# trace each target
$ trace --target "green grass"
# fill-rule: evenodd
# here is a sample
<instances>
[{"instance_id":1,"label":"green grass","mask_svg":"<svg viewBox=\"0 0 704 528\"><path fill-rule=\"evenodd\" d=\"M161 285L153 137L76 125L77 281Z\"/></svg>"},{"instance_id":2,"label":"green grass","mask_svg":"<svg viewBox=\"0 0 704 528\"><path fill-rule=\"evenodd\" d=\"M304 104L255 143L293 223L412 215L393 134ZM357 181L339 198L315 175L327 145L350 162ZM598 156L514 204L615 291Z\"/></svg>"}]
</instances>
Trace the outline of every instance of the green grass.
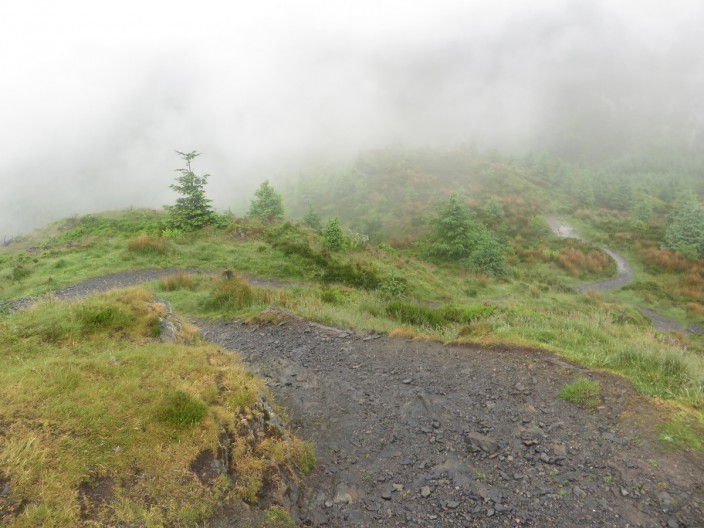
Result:
<instances>
[{"instance_id":1,"label":"green grass","mask_svg":"<svg viewBox=\"0 0 704 528\"><path fill-rule=\"evenodd\" d=\"M561 399L590 408L594 408L598 406L601 400L601 387L599 382L583 377L581 377L573 382L563 386L559 391L558 395Z\"/></svg>"},{"instance_id":2,"label":"green grass","mask_svg":"<svg viewBox=\"0 0 704 528\"><path fill-rule=\"evenodd\" d=\"M262 382L245 372L235 354L223 354L218 348L198 343L192 345L160 344L156 337L161 306L152 302L152 295L144 289L129 289L93 297L80 302L49 301L0 319L0 422L3 436L0 445L0 478L10 482L11 499L26 506L18 515L0 511L0 523L9 527L41 526L64 527L81 525L81 489L105 485L105 503L89 502L83 505L83 514L98 525L135 524L150 526L204 523L219 504L239 498L255 501L266 480L272 462L288 472L290 468L310 469L311 459L310 447L290 435L286 438L264 438L242 445L238 425L264 391ZM201 451L219 452L223 430L237 445L230 468L235 481L201 482L189 468Z\"/></svg>"},{"instance_id":3,"label":"green grass","mask_svg":"<svg viewBox=\"0 0 704 528\"><path fill-rule=\"evenodd\" d=\"M212 229L168 240L169 254L133 252L127 244L145 230L133 217L123 231L113 223L114 234L104 237L72 231L71 245L48 243L31 255L13 246L0 250L0 277L10 277L18 265L26 271L21 279L0 281L0 298L9 299L72 284L88 277L130 269L174 267L197 268L218 273L227 268L256 277L284 281L284 287L263 288L241 281L195 275L173 276L150 286L181 312L198 317L255 319L270 306L276 306L306 318L332 325L436 339L445 342L533 346L547 349L587 367L615 372L631 380L639 391L651 396L682 403L700 414L704 408L704 338L656 333L635 308L644 301L639 290L589 295L576 294L568 287L576 280L552 263L539 260L518 265L513 278L499 280L472 273L458 264L436 264L419 259L414 248L397 250L385 244L326 253L313 232L288 223L268 227L237 220L225 229ZM659 284L659 278L635 262L637 281ZM59 331L81 339L70 327L75 323L71 316L59 322ZM658 307L670 307L666 314L685 313L658 295ZM335 279L330 270L345 271ZM673 289L665 280L663 290Z\"/></svg>"}]
</instances>

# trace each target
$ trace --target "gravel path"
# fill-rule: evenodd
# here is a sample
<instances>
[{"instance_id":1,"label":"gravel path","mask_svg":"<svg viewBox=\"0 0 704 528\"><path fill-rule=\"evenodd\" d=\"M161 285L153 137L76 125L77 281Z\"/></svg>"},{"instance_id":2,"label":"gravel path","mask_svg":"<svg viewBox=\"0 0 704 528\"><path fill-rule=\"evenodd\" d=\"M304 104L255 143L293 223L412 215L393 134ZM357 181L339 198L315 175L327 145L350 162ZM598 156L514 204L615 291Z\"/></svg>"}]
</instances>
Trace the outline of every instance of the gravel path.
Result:
<instances>
[{"instance_id":1,"label":"gravel path","mask_svg":"<svg viewBox=\"0 0 704 528\"><path fill-rule=\"evenodd\" d=\"M592 283L583 284L575 287L576 291L583 293L590 291L603 292L618 290L633 281L633 272L631 267L625 259L618 253L606 247L600 247L599 249L609 255L615 262L617 266L617 274L612 278ZM686 327L675 321L667 318L650 308L640 308L641 314L651 321L654 328L661 331L677 331L700 335L704 335L704 328L700 325L690 325ZM545 219L553 233L562 238L572 238L580 240L585 240L575 233L574 229L555 216L550 216Z\"/></svg>"},{"instance_id":2,"label":"gravel path","mask_svg":"<svg viewBox=\"0 0 704 528\"><path fill-rule=\"evenodd\" d=\"M617 377L594 375L603 385L603 402L593 413L557 398L558 388L586 372L546 353L522 350L490 350L361 334L323 326L292 318L278 325L259 327L232 322L197 322L207 339L229 350L238 350L250 369L266 379L278 402L286 408L298 435L314 443L318 460L316 471L290 496L298 522L305 526L474 527L513 526L559 527L616 526L623 527L704 526L703 458L661 453L640 442L638 429L621 419L622 415L639 416L650 409L628 384Z\"/></svg>"},{"instance_id":3,"label":"gravel path","mask_svg":"<svg viewBox=\"0 0 704 528\"><path fill-rule=\"evenodd\" d=\"M606 247L599 247L599 249L610 256L615 262L617 266L617 272L615 276L609 279L577 286L575 289L580 292L595 291L611 291L619 289L633 281L633 272L627 261L618 253ZM584 241L585 239L579 236L572 227L565 223L557 217L553 216L549 216L545 220L555 235L562 238L570 238Z\"/></svg>"}]
</instances>

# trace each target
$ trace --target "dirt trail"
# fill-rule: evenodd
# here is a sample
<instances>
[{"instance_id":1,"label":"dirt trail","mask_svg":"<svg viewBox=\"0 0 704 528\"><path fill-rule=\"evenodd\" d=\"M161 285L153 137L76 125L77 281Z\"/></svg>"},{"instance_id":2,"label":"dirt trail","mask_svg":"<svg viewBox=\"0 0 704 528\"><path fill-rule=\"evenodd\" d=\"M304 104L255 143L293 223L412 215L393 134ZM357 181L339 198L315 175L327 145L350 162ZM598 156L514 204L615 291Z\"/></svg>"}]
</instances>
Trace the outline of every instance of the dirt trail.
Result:
<instances>
[{"instance_id":1,"label":"dirt trail","mask_svg":"<svg viewBox=\"0 0 704 528\"><path fill-rule=\"evenodd\" d=\"M611 291L619 289L633 281L633 272L627 261L619 254L611 249L603 247L598 248L610 256L615 262L617 266L617 272L615 276L609 279L577 286L575 289L580 292L595 291ZM575 233L573 228L554 216L550 216L545 219L553 233L562 238L571 238L581 240L586 240Z\"/></svg>"},{"instance_id":2,"label":"dirt trail","mask_svg":"<svg viewBox=\"0 0 704 528\"><path fill-rule=\"evenodd\" d=\"M232 322L197 322L207 339L229 350L239 350L249 368L266 379L278 402L285 406L298 435L315 443L318 464L314 473L291 496L298 522L306 526L431 526L435 527L488 526L581 527L592 526L704 526L703 460L701 456L661 453L644 441L638 428L620 418L624 415L639 416L649 408L624 380L599 374L604 391L603 402L594 413L558 399L558 389L586 372L546 353L526 350L488 350L471 347L447 347L437 343L359 334L290 318L279 325L259 327Z\"/></svg>"},{"instance_id":3,"label":"dirt trail","mask_svg":"<svg viewBox=\"0 0 704 528\"><path fill-rule=\"evenodd\" d=\"M48 296L59 299L70 299L81 298L91 294L104 292L117 288L122 288L141 284L179 273L184 273L200 275L218 275L214 272L209 272L198 269L174 268L129 271L106 275L87 280L75 285L49 292ZM13 311L29 307L40 299L36 297L25 297L6 302L0 301L0 314L4 311ZM252 285L267 287L285 287L288 283L272 280L262 279L239 273Z\"/></svg>"},{"instance_id":4,"label":"dirt trail","mask_svg":"<svg viewBox=\"0 0 704 528\"><path fill-rule=\"evenodd\" d=\"M606 247L598 248L609 255L615 262L617 266L617 272L614 277L600 281L576 286L575 290L582 293L590 291L612 291L622 288L633 281L633 272L631 267L625 259L618 253ZM677 322L667 318L650 308L643 308L639 310L642 315L649 319L655 328L662 331L681 331L704 336L704 327L697 325L690 325L686 327ZM575 233L574 229L555 216L550 216L545 219L553 233L562 238L584 239Z\"/></svg>"}]
</instances>

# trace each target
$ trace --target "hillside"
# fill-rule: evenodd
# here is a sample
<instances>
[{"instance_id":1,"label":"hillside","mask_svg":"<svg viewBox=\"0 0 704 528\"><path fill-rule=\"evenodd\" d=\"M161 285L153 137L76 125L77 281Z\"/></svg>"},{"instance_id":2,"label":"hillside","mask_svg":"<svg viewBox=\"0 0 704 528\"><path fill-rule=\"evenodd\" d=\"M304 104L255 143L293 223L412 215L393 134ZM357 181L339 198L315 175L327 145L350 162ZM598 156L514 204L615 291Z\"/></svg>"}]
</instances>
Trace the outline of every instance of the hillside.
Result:
<instances>
[{"instance_id":1,"label":"hillside","mask_svg":"<svg viewBox=\"0 0 704 528\"><path fill-rule=\"evenodd\" d=\"M287 218L301 218L311 205L325 220L339 214L348 230L335 248L321 231L285 219L268 221L225 215L215 225L193 232L173 230L162 212L136 209L65 219L0 247L0 352L7 365L0 380L3 392L0 518L11 526L68 526L76 522L134 522L190 526L249 512L260 526L287 525L286 507L296 519L313 519L332 502L328 518L350 523L320 470L314 470L310 486L328 497L320 503L303 490L297 500L289 495L313 462L309 448L292 431L310 442L326 472L337 463L327 450L347 449L345 471L356 476L341 493L387 494L365 474L349 468L376 450L345 447L315 428L322 416L303 406L296 390L319 390L310 398L369 399L377 404L414 408L390 380L426 394L461 392L462 380L448 381L421 372L446 369L442 356L455 357L452 370L491 377L492 362L505 366L499 378L483 389L501 412L500 425L490 426L477 408L471 418L481 421L471 431L444 414L439 426L419 414L398 429L398 438L416 445L408 427L442 428L456 451L470 431L495 439L502 456L516 458L510 421L521 418L505 399L520 393L527 426L560 421L560 414L573 413L574 420L555 443L565 448L579 429L599 424L617 438L631 437L608 448L619 461L618 487L644 496L644 509L657 507L657 464L694 465L695 472L669 484L680 492L701 476L701 453L704 449L704 337L695 332L658 332L647 310L685 329L704 323L704 262L686 248L663 250L679 204L666 183L634 186L633 175L605 179L631 203L600 192L600 173L546 157L520 160L467 152L382 152L361 156L353 169L321 170L283 188ZM560 512L554 520L525 503L536 488L532 485L507 500L518 517L555 525L574 505L559 502L564 494L578 500L590 478L598 478L608 485L586 490L595 501L611 495L613 474L603 468L568 486L544 474L536 476ZM440 493L443 502L414 510L428 516L448 513L448 503L472 501L472 509L461 510L477 522L501 524L501 518L471 513L480 505L476 487L498 486L507 470L525 476L527 468L502 469L480 456L465 494ZM453 195L457 213L480 234L467 239L467 258L448 258L437 230L438 216ZM283 402L293 428L283 435L254 434L260 445L239 440L238 419L269 415L269 391ZM599 247L615 248L631 264L635 280L621 290L596 293L583 286L611 277L617 267ZM349 338L356 344L329 358L345 375L339 381L347 396L331 393L334 367L302 351ZM597 393L573 408L556 393L585 377L599 381ZM356 376L366 371L364 353L373 354L387 378L367 396ZM551 232L546 219L553 213L574 227L583 239L562 239ZM271 388L242 370L237 360L203 340L247 352L247 368L268 379ZM489 239L506 263L498 270L477 257L476 248ZM206 451L227 468L210 479L193 469ZM642 441L642 473L629 480L624 450L637 447ZM174 344L159 343L170 308L183 332ZM694 519L702 506L696 489L672 518ZM173 467L141 482L162 460L148 458L155 448L172 454ZM424 486L398 465L387 470L400 476L419 493ZM601 456L594 437L571 449ZM391 351L409 346L428 356L428 362ZM256 359L286 349L287 361L264 363ZM591 191L576 196L569 188L576 181L589 181ZM515 378L522 368L537 369L529 384ZM553 409L548 421L527 416L538 408ZM441 449L422 464L442 468ZM143 286L79 300L87 295L137 284ZM230 455L223 455L221 431L229 434ZM233 457L246 452L254 457L238 466ZM165 418L169 404L178 408L176 418ZM554 448L530 454L556 458ZM533 359L512 364L514 352ZM287 498L272 492L284 481ZM261 331L265 346L247 334ZM377 483L399 484L389 474ZM568 464L584 466L587 460L570 458ZM685 185L688 173L671 184ZM658 448L675 452L662 459ZM308 388L311 367L317 381ZM605 517L585 521L599 526Z\"/></svg>"}]
</instances>

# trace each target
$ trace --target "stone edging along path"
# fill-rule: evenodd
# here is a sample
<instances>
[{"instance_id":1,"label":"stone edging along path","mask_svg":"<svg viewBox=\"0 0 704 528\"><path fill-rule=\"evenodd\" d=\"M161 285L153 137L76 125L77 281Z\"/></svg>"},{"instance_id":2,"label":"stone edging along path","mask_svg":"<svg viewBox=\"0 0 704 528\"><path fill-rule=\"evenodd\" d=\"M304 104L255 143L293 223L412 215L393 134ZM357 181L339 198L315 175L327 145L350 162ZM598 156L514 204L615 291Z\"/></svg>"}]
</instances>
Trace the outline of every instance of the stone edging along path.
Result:
<instances>
[{"instance_id":1,"label":"stone edging along path","mask_svg":"<svg viewBox=\"0 0 704 528\"><path fill-rule=\"evenodd\" d=\"M486 349L470 346L445 346L435 342L403 339L331 328L278 312L280 323L263 326L247 325L234 321L194 321L206 339L226 350L239 352L248 368L266 381L277 401L286 408L296 434L314 444L318 461L316 468L300 485L290 486L282 499L301 526L355 527L366 526L498 527L503 526L568 527L624 527L701 526L704 518L703 456L687 452L665 453L651 445L643 430L655 421L657 411L623 379L601 373L586 373L602 383L602 402L593 412L558 399L559 388L587 372L543 351L516 349ZM118 274L90 280L59 292L58 297L74 298L150 280L182 270L172 269ZM218 517L212 526L238 526L238 518Z\"/></svg>"}]
</instances>

